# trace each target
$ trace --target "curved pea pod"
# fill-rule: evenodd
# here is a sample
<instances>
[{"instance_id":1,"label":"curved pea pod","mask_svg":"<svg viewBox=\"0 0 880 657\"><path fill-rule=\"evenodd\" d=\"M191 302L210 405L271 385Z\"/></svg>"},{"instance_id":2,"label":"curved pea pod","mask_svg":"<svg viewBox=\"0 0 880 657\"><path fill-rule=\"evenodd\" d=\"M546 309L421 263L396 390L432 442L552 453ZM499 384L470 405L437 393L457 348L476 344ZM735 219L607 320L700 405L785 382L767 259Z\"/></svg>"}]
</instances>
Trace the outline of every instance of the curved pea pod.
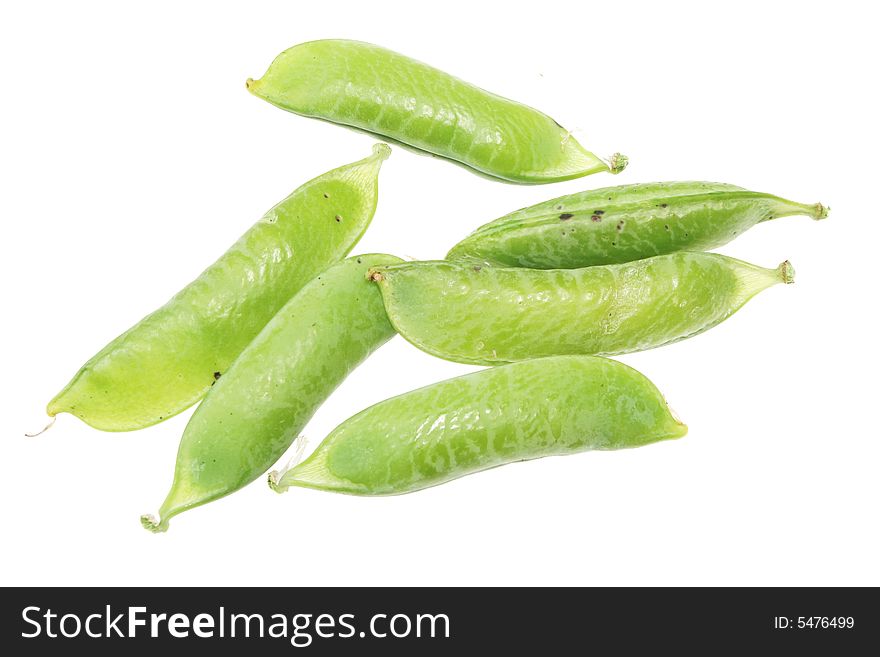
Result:
<instances>
[{"instance_id":1,"label":"curved pea pod","mask_svg":"<svg viewBox=\"0 0 880 657\"><path fill-rule=\"evenodd\" d=\"M321 404L358 364L395 334L386 317L379 292L365 276L370 267L401 262L396 256L373 254L349 258L328 268L291 299L257 336L210 391L189 422L181 440L172 487L159 512L160 519L143 515L142 524L152 531L165 531L172 516L232 493L263 475L290 445Z\"/></svg>"},{"instance_id":2,"label":"curved pea pod","mask_svg":"<svg viewBox=\"0 0 880 657\"><path fill-rule=\"evenodd\" d=\"M607 163L586 149L552 118L534 109L483 90L411 58L368 43L335 39L302 43L279 54L260 80L249 79L246 86L253 94L281 108L303 116L317 118L376 134L403 144L456 161L489 176L517 183L547 183L575 178L603 171L618 173L626 166L626 158L618 153Z\"/></svg>"},{"instance_id":3,"label":"curved pea pod","mask_svg":"<svg viewBox=\"0 0 880 657\"><path fill-rule=\"evenodd\" d=\"M272 317L305 283L350 251L367 228L376 210L378 192L377 179L381 164L391 151L387 145L378 143L370 157L323 174L302 186L273 208L213 264L163 306L115 339L88 361L47 407L49 416L68 411L95 428L110 431L126 431L150 426L182 411L200 399Z\"/></svg>"},{"instance_id":4,"label":"curved pea pod","mask_svg":"<svg viewBox=\"0 0 880 657\"><path fill-rule=\"evenodd\" d=\"M657 388L638 371L615 361L588 356L563 356L532 360L488 369L428 386L384 401L361 412L336 427L308 459L284 473L271 473L269 485L280 492L296 486L360 495L387 495L411 492L510 462L591 450L611 450L636 447L685 435L688 429L671 412Z\"/></svg>"},{"instance_id":5,"label":"curved pea pod","mask_svg":"<svg viewBox=\"0 0 880 657\"><path fill-rule=\"evenodd\" d=\"M730 241L758 223L791 215L806 215L818 220L827 217L828 209L821 204L801 204L768 194L748 191L731 185L706 182L668 182L628 185L588 191L564 196L516 211L482 226L452 248L446 259L465 259L506 266L545 269L574 268L627 262L678 251L713 249Z\"/></svg>"},{"instance_id":6,"label":"curved pea pod","mask_svg":"<svg viewBox=\"0 0 880 657\"><path fill-rule=\"evenodd\" d=\"M448 360L476 364L494 364L552 355L571 354L611 355L649 349L696 335L727 319L755 294L776 283L793 283L794 270L786 260L775 271L716 254L681 252L628 263L569 270L545 270L493 267L443 261L414 262L376 268L370 273L381 289L389 319L403 337L422 350Z\"/></svg>"}]
</instances>

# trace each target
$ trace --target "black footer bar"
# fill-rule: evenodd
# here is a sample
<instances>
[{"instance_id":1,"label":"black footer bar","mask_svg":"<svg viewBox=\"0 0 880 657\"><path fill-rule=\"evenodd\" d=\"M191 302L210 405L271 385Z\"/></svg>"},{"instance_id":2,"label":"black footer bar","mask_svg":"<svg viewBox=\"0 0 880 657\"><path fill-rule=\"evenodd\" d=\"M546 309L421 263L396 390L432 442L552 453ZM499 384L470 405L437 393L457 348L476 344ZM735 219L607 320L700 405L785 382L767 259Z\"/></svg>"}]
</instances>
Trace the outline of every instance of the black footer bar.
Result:
<instances>
[{"instance_id":1,"label":"black footer bar","mask_svg":"<svg viewBox=\"0 0 880 657\"><path fill-rule=\"evenodd\" d=\"M195 648L209 649L213 655L240 654L249 649L276 648L314 655L370 654L380 651L384 655L446 655L461 649L561 655L604 648L604 654L630 654L652 648L707 654L733 650L798 650L800 654L865 654L878 648L880 612L876 589L806 588L670 588L582 589L513 588L495 589L429 588L156 588L134 589L115 588L49 589L3 589L0 647L21 650L83 648L91 655L117 655L135 643L163 650L163 655L188 654Z\"/></svg>"}]
</instances>

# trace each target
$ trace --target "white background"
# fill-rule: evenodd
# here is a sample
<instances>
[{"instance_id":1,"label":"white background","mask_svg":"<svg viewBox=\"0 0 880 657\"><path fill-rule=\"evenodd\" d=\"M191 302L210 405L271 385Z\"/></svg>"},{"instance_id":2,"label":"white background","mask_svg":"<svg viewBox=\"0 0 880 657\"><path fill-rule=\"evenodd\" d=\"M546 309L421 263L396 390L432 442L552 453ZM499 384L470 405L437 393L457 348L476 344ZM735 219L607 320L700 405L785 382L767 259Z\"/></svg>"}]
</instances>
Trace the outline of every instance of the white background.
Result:
<instances>
[{"instance_id":1,"label":"white background","mask_svg":"<svg viewBox=\"0 0 880 657\"><path fill-rule=\"evenodd\" d=\"M553 3L218 2L29 2L0 8L0 207L3 285L0 436L1 584L375 585L657 585L879 585L877 372L876 255L878 249L876 22L855 3ZM385 45L550 113L594 152L629 154L631 167L616 179L606 174L549 186L514 186L485 180L449 163L396 148L381 173L380 204L372 226L355 252L383 251L416 258L437 258L475 226L522 206L581 189L643 181L689 179L724 181L834 208L827 222L792 217L756 227L721 251L768 267L790 258L798 273L797 285L772 287L717 329L675 345L622 358L652 379L691 428L687 438L631 451L579 455L511 465L405 497L366 499L302 490L276 496L261 479L237 494L175 518L167 535L150 535L137 518L158 508L170 483L177 446L189 412L150 429L126 434L100 433L66 415L38 439L22 435L45 424L44 405L90 355L197 275L273 204L312 176L370 153L371 137L283 112L246 93L244 79L260 76L277 53L298 42L325 37L357 38ZM312 447L344 418L381 399L474 369L436 360L396 338L353 374L320 410L305 431Z\"/></svg>"}]
</instances>

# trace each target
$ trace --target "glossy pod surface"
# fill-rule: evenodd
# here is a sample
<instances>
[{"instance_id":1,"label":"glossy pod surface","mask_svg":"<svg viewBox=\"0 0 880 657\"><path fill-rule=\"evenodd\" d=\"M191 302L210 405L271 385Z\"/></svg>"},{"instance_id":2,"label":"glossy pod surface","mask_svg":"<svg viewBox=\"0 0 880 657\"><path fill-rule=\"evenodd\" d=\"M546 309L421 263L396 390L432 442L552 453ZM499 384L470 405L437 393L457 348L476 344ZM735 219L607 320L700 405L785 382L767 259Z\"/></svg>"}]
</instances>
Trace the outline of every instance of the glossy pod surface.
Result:
<instances>
[{"instance_id":1,"label":"glossy pod surface","mask_svg":"<svg viewBox=\"0 0 880 657\"><path fill-rule=\"evenodd\" d=\"M614 361L587 356L565 356L527 361L485 370L432 385L378 403L345 421L330 433L309 458L282 475L270 474L270 484L280 492L292 485L360 495L387 495L411 492L492 467L516 461L590 450L610 450L635 447L683 436L688 429L673 416L657 388L636 370Z\"/></svg>"},{"instance_id":2,"label":"glossy pod surface","mask_svg":"<svg viewBox=\"0 0 880 657\"><path fill-rule=\"evenodd\" d=\"M389 319L401 335L416 346L441 358L465 363L494 364L560 354L617 354L653 348L695 335L720 323L761 290L780 282L793 283L793 269L787 261L774 271L716 254L681 252L618 265L606 265L573 270L544 270L493 267L443 261L414 262L374 269L371 275L381 289Z\"/></svg>"},{"instance_id":3,"label":"glossy pod surface","mask_svg":"<svg viewBox=\"0 0 880 657\"><path fill-rule=\"evenodd\" d=\"M193 415L181 440L172 488L160 510L160 521L145 515L141 521L151 531L166 531L170 517L238 490L260 476L283 454L320 405L359 363L395 334L386 317L380 294L365 276L370 267L401 262L393 256L373 254L349 258L326 269L285 305L235 361L229 370L216 384Z\"/></svg>"},{"instance_id":4,"label":"glossy pod surface","mask_svg":"<svg viewBox=\"0 0 880 657\"><path fill-rule=\"evenodd\" d=\"M246 82L250 92L287 111L357 128L454 160L492 177L520 183L544 183L575 178L602 171L620 172L627 160L619 155L613 157L610 166L588 151L550 117L534 109L483 90L411 58L368 43L336 39L306 42L280 53L260 80Z\"/></svg>"},{"instance_id":5,"label":"glossy pod surface","mask_svg":"<svg viewBox=\"0 0 880 657\"><path fill-rule=\"evenodd\" d=\"M87 363L48 405L49 416L68 411L97 429L123 431L147 427L180 412L199 400L245 347L295 292L330 264L345 256L355 245L373 217L377 203L377 178L380 166L391 150L386 144L378 144L370 157L319 176L301 187L267 213L219 259L167 303L107 345Z\"/></svg>"},{"instance_id":6,"label":"glossy pod surface","mask_svg":"<svg viewBox=\"0 0 880 657\"><path fill-rule=\"evenodd\" d=\"M573 268L626 262L678 251L713 249L728 242L758 223L790 215L806 215L818 220L827 217L827 208L820 204L800 204L768 194L748 191L731 185L706 182L666 182L629 185L593 190L564 196L513 212L481 227L450 250L447 259L466 259L506 266L544 269Z\"/></svg>"}]
</instances>

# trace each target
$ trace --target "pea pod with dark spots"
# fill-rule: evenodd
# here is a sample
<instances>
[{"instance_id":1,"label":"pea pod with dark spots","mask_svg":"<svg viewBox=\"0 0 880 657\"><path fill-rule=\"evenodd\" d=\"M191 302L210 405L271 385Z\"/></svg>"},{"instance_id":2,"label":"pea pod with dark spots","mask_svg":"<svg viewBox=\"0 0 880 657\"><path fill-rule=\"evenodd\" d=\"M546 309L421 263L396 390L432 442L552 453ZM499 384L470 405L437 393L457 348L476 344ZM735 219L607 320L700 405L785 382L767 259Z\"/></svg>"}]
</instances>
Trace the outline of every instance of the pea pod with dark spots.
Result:
<instances>
[{"instance_id":1,"label":"pea pod with dark spots","mask_svg":"<svg viewBox=\"0 0 880 657\"><path fill-rule=\"evenodd\" d=\"M721 183L699 182L668 182L629 185L582 192L554 199L516 211L482 226L451 249L446 259L466 259L506 266L545 269L574 268L627 262L678 251L710 250L726 243L761 222L792 215L806 215L818 220L827 217L828 209L821 204L803 204Z\"/></svg>"},{"instance_id":2,"label":"pea pod with dark spots","mask_svg":"<svg viewBox=\"0 0 880 657\"><path fill-rule=\"evenodd\" d=\"M49 416L68 411L95 428L110 431L128 431L153 425L186 409L201 398L273 316L305 284L352 249L368 226L377 206L379 168L391 151L386 144L378 144L367 159L337 168L304 184L272 209L196 279L164 305L112 341L87 362L47 407Z\"/></svg>"}]
</instances>

